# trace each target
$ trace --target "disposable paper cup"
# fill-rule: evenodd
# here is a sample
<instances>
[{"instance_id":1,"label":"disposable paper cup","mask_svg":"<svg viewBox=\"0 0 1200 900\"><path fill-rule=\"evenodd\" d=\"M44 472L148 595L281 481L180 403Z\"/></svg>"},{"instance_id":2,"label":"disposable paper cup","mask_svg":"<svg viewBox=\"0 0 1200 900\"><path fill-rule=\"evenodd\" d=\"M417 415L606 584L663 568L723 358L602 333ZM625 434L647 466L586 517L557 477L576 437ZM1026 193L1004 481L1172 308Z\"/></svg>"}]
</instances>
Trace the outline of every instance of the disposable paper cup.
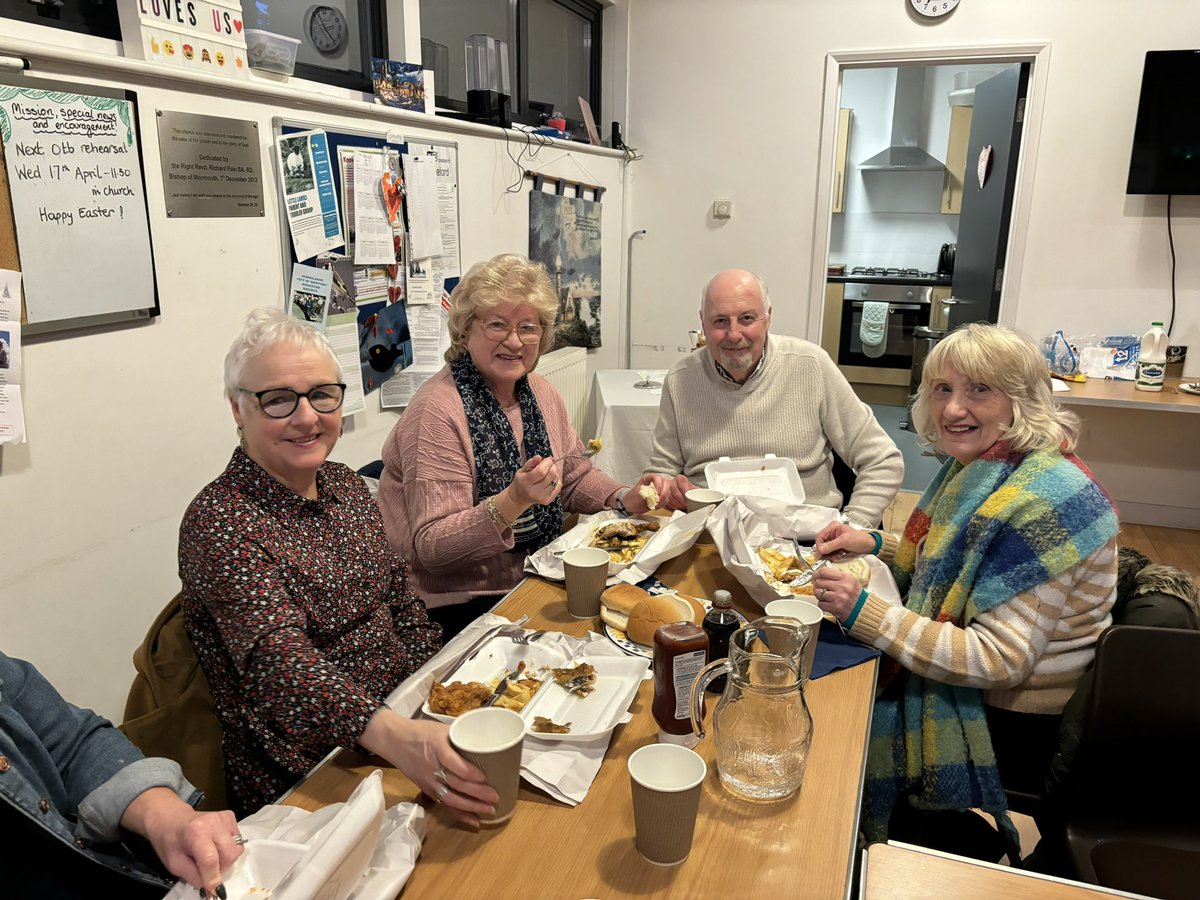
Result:
<instances>
[{"instance_id":1,"label":"disposable paper cup","mask_svg":"<svg viewBox=\"0 0 1200 900\"><path fill-rule=\"evenodd\" d=\"M696 488L686 492L685 496L687 505L687 509L689 513L701 508L715 505L723 501L727 497L723 492L710 489Z\"/></svg>"},{"instance_id":2,"label":"disposable paper cup","mask_svg":"<svg viewBox=\"0 0 1200 900\"><path fill-rule=\"evenodd\" d=\"M768 603L763 610L769 616L795 619L810 628L810 637L805 649L803 678L811 677L820 627L823 617L822 610L814 603L801 599L779 599Z\"/></svg>"},{"instance_id":3,"label":"disposable paper cup","mask_svg":"<svg viewBox=\"0 0 1200 900\"><path fill-rule=\"evenodd\" d=\"M690 853L700 798L707 769L704 760L692 750L678 745L658 743L645 746L634 752L628 760L635 822L635 846L641 856L653 865L672 866L684 862Z\"/></svg>"},{"instance_id":4,"label":"disposable paper cup","mask_svg":"<svg viewBox=\"0 0 1200 900\"><path fill-rule=\"evenodd\" d=\"M594 618L600 614L601 595L605 588L610 558L608 551L600 548L586 547L577 547L563 553L562 560L564 565L568 612L575 618Z\"/></svg>"},{"instance_id":5,"label":"disposable paper cup","mask_svg":"<svg viewBox=\"0 0 1200 900\"><path fill-rule=\"evenodd\" d=\"M480 817L481 824L489 825L507 822L513 815L517 801L523 740L525 735L525 721L514 711L502 708L490 707L470 711L458 717L451 725L449 731L450 742L461 755L484 772L487 782L499 795L495 814L488 818Z\"/></svg>"}]
</instances>

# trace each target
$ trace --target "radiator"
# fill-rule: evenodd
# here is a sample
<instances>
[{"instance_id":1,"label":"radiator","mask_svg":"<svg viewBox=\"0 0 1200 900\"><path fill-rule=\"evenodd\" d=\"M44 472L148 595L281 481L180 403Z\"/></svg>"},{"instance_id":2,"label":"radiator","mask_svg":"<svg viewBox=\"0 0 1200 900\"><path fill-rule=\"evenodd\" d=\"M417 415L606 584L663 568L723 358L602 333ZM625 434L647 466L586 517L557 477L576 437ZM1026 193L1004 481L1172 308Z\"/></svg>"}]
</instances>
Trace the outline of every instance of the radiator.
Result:
<instances>
[{"instance_id":1,"label":"radiator","mask_svg":"<svg viewBox=\"0 0 1200 900\"><path fill-rule=\"evenodd\" d=\"M535 371L544 377L556 388L563 399L572 425L579 434L583 431L588 395L587 355L585 347L566 347L543 355Z\"/></svg>"}]
</instances>

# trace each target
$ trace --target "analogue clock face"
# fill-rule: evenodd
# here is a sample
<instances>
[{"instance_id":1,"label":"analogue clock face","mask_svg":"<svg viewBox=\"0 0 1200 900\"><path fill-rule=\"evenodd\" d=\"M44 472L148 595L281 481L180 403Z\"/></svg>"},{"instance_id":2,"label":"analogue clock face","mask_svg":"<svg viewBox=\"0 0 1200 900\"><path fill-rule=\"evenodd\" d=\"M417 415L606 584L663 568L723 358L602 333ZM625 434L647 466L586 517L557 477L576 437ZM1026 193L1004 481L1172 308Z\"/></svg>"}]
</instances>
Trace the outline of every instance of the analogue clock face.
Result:
<instances>
[{"instance_id":1,"label":"analogue clock face","mask_svg":"<svg viewBox=\"0 0 1200 900\"><path fill-rule=\"evenodd\" d=\"M337 8L318 4L308 14L307 34L317 50L324 55L335 55L342 50L348 40L348 26L344 14Z\"/></svg>"},{"instance_id":2,"label":"analogue clock face","mask_svg":"<svg viewBox=\"0 0 1200 900\"><path fill-rule=\"evenodd\" d=\"M934 18L947 15L956 8L961 0L909 0L912 7L917 13L925 17Z\"/></svg>"}]
</instances>

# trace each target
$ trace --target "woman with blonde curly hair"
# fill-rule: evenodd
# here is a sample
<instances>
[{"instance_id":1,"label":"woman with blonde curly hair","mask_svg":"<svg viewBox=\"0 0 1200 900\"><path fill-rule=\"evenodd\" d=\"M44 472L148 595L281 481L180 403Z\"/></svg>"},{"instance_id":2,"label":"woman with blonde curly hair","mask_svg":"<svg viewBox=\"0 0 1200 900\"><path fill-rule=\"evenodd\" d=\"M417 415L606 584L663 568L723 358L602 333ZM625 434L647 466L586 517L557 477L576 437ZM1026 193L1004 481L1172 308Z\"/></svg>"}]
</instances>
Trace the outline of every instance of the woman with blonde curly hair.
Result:
<instances>
[{"instance_id":1,"label":"woman with blonde curly hair","mask_svg":"<svg viewBox=\"0 0 1200 900\"><path fill-rule=\"evenodd\" d=\"M1031 340L1005 327L971 323L952 332L926 358L912 416L921 437L949 457L923 495L901 535L862 531L835 522L816 537L820 553L873 553L888 563L905 600L897 606L861 589L857 581L829 567L820 568L813 581L816 600L854 636L886 653L873 719L862 818L868 839L928 826L930 821L913 810L965 810L979 806L995 815L1010 843L1017 837L1006 814L1005 788L1039 792L1055 748L1062 710L1092 659L1097 638L1108 625L1115 596L1117 519L1109 497L1073 451L1079 428L1076 416L1054 404L1045 360Z\"/></svg>"},{"instance_id":2,"label":"woman with blonde curly hair","mask_svg":"<svg viewBox=\"0 0 1200 900\"><path fill-rule=\"evenodd\" d=\"M551 343L559 303L545 267L518 255L504 254L474 265L451 294L447 365L420 388L384 444L379 500L391 545L410 562L414 578L434 620L442 624L449 638L520 581L525 557L561 534L564 511L590 513L609 508L632 513L646 512L646 500L578 457L585 449L554 386L532 371ZM643 477L663 495L666 487L660 475Z\"/></svg>"}]
</instances>

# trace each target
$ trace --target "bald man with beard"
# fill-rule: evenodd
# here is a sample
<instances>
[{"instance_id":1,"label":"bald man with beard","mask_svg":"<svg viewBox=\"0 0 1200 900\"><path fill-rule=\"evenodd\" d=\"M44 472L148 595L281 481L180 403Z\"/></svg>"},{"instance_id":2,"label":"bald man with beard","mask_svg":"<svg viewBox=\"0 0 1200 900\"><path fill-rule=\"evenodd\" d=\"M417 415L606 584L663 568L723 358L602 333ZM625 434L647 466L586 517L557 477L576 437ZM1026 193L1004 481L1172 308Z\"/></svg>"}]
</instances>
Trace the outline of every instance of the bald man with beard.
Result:
<instances>
[{"instance_id":1,"label":"bald man with beard","mask_svg":"<svg viewBox=\"0 0 1200 900\"><path fill-rule=\"evenodd\" d=\"M823 349L803 339L770 334L771 304L765 282L753 272L734 268L715 275L703 291L700 318L707 344L674 365L665 377L652 454L647 471L675 476L665 501L670 508L686 508L685 491L706 486L704 466L722 457L759 459L769 453L795 460L808 503L842 509L853 523L867 528L876 526L901 485L904 469L902 454ZM844 499L835 486L832 470L835 452L858 474L852 496Z\"/></svg>"}]
</instances>

